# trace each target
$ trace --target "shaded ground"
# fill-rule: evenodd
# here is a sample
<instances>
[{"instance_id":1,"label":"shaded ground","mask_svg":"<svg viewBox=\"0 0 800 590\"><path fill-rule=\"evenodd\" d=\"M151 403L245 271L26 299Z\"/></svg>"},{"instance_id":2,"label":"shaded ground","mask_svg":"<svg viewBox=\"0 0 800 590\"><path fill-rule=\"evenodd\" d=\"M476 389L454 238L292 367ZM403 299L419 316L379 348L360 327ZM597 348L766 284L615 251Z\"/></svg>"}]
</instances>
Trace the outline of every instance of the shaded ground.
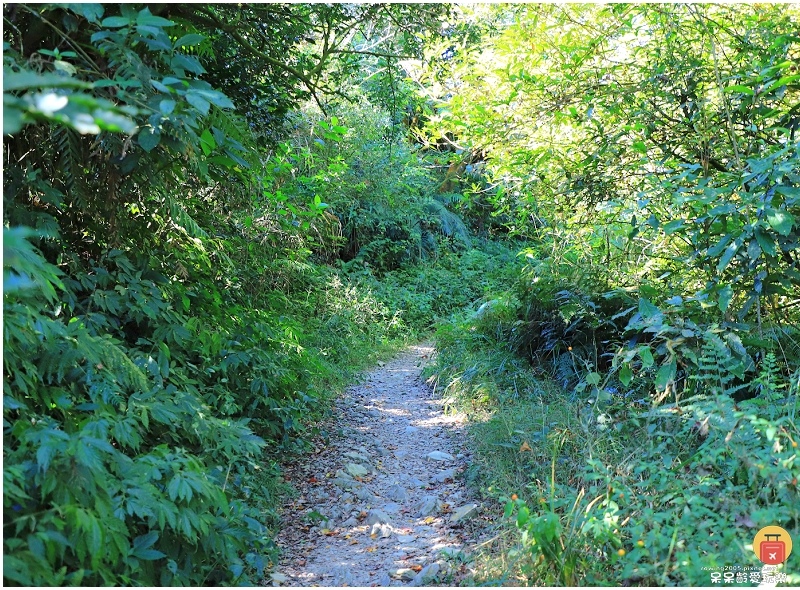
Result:
<instances>
[{"instance_id":1,"label":"shaded ground","mask_svg":"<svg viewBox=\"0 0 800 590\"><path fill-rule=\"evenodd\" d=\"M467 464L462 435L463 416L443 414L442 404L419 378L421 369L433 353L431 345L417 345L366 375L362 384L350 388L337 403L335 419L328 430L339 433L326 445L319 444L317 452L286 469L300 495L284 508L284 527L276 540L283 550L284 558L266 584L301 586L387 586L453 584L468 572L465 562L480 530L480 504L470 498L459 476Z\"/></svg>"}]
</instances>

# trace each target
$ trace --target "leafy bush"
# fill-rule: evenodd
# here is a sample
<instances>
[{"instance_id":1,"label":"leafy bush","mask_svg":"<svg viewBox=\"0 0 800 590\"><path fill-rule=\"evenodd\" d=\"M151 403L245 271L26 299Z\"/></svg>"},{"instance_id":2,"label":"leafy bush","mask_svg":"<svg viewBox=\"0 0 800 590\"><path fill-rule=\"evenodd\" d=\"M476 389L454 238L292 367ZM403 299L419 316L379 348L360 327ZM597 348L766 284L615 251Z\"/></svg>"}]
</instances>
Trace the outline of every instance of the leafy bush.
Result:
<instances>
[{"instance_id":1,"label":"leafy bush","mask_svg":"<svg viewBox=\"0 0 800 590\"><path fill-rule=\"evenodd\" d=\"M756 378L746 385L758 391L757 397L736 403L724 390L735 377L708 339L684 397L677 403L654 402L643 392L600 387L605 394L564 390L509 349L506 331L491 329L514 318L515 309L499 303L495 311L442 325L437 333L438 365L431 370L447 401L468 411L475 418L470 428L477 456L467 480L504 505L513 536L501 534L490 551L481 556L477 581L502 580L515 584L580 585L702 585L710 583L709 571L727 565L761 565L747 546L759 528L777 523L795 536L800 532L797 449L800 372L787 379L774 354L766 356ZM798 578L790 570L790 583Z\"/></svg>"}]
</instances>

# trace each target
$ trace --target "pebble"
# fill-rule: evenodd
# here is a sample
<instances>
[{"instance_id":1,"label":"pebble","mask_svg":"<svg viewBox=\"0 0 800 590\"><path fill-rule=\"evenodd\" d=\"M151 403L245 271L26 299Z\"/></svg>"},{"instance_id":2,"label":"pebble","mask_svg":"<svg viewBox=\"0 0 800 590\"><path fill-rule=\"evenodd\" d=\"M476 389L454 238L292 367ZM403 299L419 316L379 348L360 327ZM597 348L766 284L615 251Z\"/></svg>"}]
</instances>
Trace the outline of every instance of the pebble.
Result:
<instances>
[{"instance_id":1,"label":"pebble","mask_svg":"<svg viewBox=\"0 0 800 590\"><path fill-rule=\"evenodd\" d=\"M335 472L334 476L335 478L339 478L352 480L353 478L348 473L341 469L339 469Z\"/></svg>"},{"instance_id":2,"label":"pebble","mask_svg":"<svg viewBox=\"0 0 800 590\"><path fill-rule=\"evenodd\" d=\"M398 542L403 543L411 543L417 538L413 535L397 535L397 538Z\"/></svg>"},{"instance_id":3,"label":"pebble","mask_svg":"<svg viewBox=\"0 0 800 590\"><path fill-rule=\"evenodd\" d=\"M412 585L417 586L423 585L429 583L435 579L439 572L440 567L439 564L434 562L426 566L414 577Z\"/></svg>"},{"instance_id":4,"label":"pebble","mask_svg":"<svg viewBox=\"0 0 800 590\"><path fill-rule=\"evenodd\" d=\"M408 498L408 494L404 488L398 484L394 484L387 489L385 495L388 499L393 500L397 502L405 502Z\"/></svg>"},{"instance_id":5,"label":"pebble","mask_svg":"<svg viewBox=\"0 0 800 590\"><path fill-rule=\"evenodd\" d=\"M368 474L369 470L363 466L355 463L348 463L345 467L348 473L354 477L362 477Z\"/></svg>"},{"instance_id":6,"label":"pebble","mask_svg":"<svg viewBox=\"0 0 800 590\"><path fill-rule=\"evenodd\" d=\"M387 572L383 572L378 579L378 586L382 587L386 587L390 585L391 583L391 579L388 573Z\"/></svg>"},{"instance_id":7,"label":"pebble","mask_svg":"<svg viewBox=\"0 0 800 590\"><path fill-rule=\"evenodd\" d=\"M371 535L376 535L382 538L389 538L392 533L392 528L387 524L376 523L373 526L371 530Z\"/></svg>"},{"instance_id":8,"label":"pebble","mask_svg":"<svg viewBox=\"0 0 800 590\"><path fill-rule=\"evenodd\" d=\"M400 569L389 570L389 576L396 578L400 578L401 580L410 581L414 579L417 574L412 569L408 568L398 568Z\"/></svg>"},{"instance_id":9,"label":"pebble","mask_svg":"<svg viewBox=\"0 0 800 590\"><path fill-rule=\"evenodd\" d=\"M424 496L421 501L418 502L416 506L417 511L417 515L421 517L428 516L434 513L440 507L440 503L438 499L434 496Z\"/></svg>"},{"instance_id":10,"label":"pebble","mask_svg":"<svg viewBox=\"0 0 800 590\"><path fill-rule=\"evenodd\" d=\"M439 461L452 461L455 459L454 456L449 453L441 451L432 451L426 455L428 459Z\"/></svg>"},{"instance_id":11,"label":"pebble","mask_svg":"<svg viewBox=\"0 0 800 590\"><path fill-rule=\"evenodd\" d=\"M381 508L384 512L389 513L394 513L398 512L401 508L400 504L394 502L390 502L382 506Z\"/></svg>"},{"instance_id":12,"label":"pebble","mask_svg":"<svg viewBox=\"0 0 800 590\"><path fill-rule=\"evenodd\" d=\"M410 425L405 428L405 434L412 434L418 431L418 428L413 426L410 426Z\"/></svg>"},{"instance_id":13,"label":"pebble","mask_svg":"<svg viewBox=\"0 0 800 590\"><path fill-rule=\"evenodd\" d=\"M338 477L332 480L332 484L343 490L349 490L354 487L356 482L351 478L344 478Z\"/></svg>"},{"instance_id":14,"label":"pebble","mask_svg":"<svg viewBox=\"0 0 800 590\"><path fill-rule=\"evenodd\" d=\"M430 478L432 482L440 483L444 483L448 479L454 479L455 475L455 468L451 468L442 471L435 475Z\"/></svg>"},{"instance_id":15,"label":"pebble","mask_svg":"<svg viewBox=\"0 0 800 590\"><path fill-rule=\"evenodd\" d=\"M358 520L354 517L349 517L349 518L342 522L341 525L343 527L351 528L359 525Z\"/></svg>"},{"instance_id":16,"label":"pebble","mask_svg":"<svg viewBox=\"0 0 800 590\"><path fill-rule=\"evenodd\" d=\"M358 499L365 502L375 502L376 496L365 487L363 485L353 489L353 492Z\"/></svg>"},{"instance_id":17,"label":"pebble","mask_svg":"<svg viewBox=\"0 0 800 590\"><path fill-rule=\"evenodd\" d=\"M391 519L386 513L377 509L373 509L368 512L365 523L368 525L372 525L378 523L389 523Z\"/></svg>"},{"instance_id":18,"label":"pebble","mask_svg":"<svg viewBox=\"0 0 800 590\"><path fill-rule=\"evenodd\" d=\"M450 517L450 523L456 523L471 517L478 513L478 509L477 504L471 503L462 506L453 511Z\"/></svg>"},{"instance_id":19,"label":"pebble","mask_svg":"<svg viewBox=\"0 0 800 590\"><path fill-rule=\"evenodd\" d=\"M279 573L275 572L277 573L272 573L270 576L272 582L281 583L288 581L288 577L286 575Z\"/></svg>"},{"instance_id":20,"label":"pebble","mask_svg":"<svg viewBox=\"0 0 800 590\"><path fill-rule=\"evenodd\" d=\"M369 459L366 457L358 453L353 451L345 452L344 456L354 460L354 461L358 461L364 463L369 463Z\"/></svg>"}]
</instances>

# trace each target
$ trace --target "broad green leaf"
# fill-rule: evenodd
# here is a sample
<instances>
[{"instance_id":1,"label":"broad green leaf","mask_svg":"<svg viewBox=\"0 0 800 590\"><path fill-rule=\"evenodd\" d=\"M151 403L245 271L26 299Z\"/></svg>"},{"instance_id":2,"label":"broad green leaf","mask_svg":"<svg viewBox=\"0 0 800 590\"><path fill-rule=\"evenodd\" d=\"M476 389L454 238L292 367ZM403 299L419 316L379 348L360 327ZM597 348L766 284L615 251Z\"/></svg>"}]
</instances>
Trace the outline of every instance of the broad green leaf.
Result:
<instances>
[{"instance_id":1,"label":"broad green leaf","mask_svg":"<svg viewBox=\"0 0 800 590\"><path fill-rule=\"evenodd\" d=\"M595 372L591 372L587 374L586 379L585 379L588 384L593 385L597 385L599 384L601 379L601 375L599 373Z\"/></svg>"},{"instance_id":2,"label":"broad green leaf","mask_svg":"<svg viewBox=\"0 0 800 590\"><path fill-rule=\"evenodd\" d=\"M164 115L168 115L172 113L177 103L173 100L166 99L159 102L159 108Z\"/></svg>"},{"instance_id":3,"label":"broad green leaf","mask_svg":"<svg viewBox=\"0 0 800 590\"><path fill-rule=\"evenodd\" d=\"M725 270L732 260L735 255L738 251L740 246L741 239L737 238L734 242L727 247L725 251L721 257L717 266L717 271L721 273Z\"/></svg>"},{"instance_id":4,"label":"broad green leaf","mask_svg":"<svg viewBox=\"0 0 800 590\"><path fill-rule=\"evenodd\" d=\"M774 240L770 235L765 233L760 227L757 227L755 231L755 237L760 247L763 252L770 256L776 256L776 248Z\"/></svg>"},{"instance_id":5,"label":"broad green leaf","mask_svg":"<svg viewBox=\"0 0 800 590\"><path fill-rule=\"evenodd\" d=\"M236 107L229 98L222 93L214 90L197 89L193 89L189 92L200 96L212 104L220 108L231 109Z\"/></svg>"},{"instance_id":6,"label":"broad green leaf","mask_svg":"<svg viewBox=\"0 0 800 590\"><path fill-rule=\"evenodd\" d=\"M136 18L136 24L143 26L168 27L175 25L173 21L157 16L152 15L148 7L140 11Z\"/></svg>"},{"instance_id":7,"label":"broad green leaf","mask_svg":"<svg viewBox=\"0 0 800 590\"><path fill-rule=\"evenodd\" d=\"M767 212L767 220L770 226L780 235L787 236L791 233L792 227L795 223L794 217L787 211L782 210L768 209Z\"/></svg>"},{"instance_id":8,"label":"broad green leaf","mask_svg":"<svg viewBox=\"0 0 800 590\"><path fill-rule=\"evenodd\" d=\"M729 243L734 238L734 234L727 234L721 238L717 244L712 247L708 249L707 254L709 257L714 258L718 257Z\"/></svg>"},{"instance_id":9,"label":"broad green leaf","mask_svg":"<svg viewBox=\"0 0 800 590\"><path fill-rule=\"evenodd\" d=\"M101 22L101 26L108 28L117 28L129 26L131 24L131 20L128 18L120 16L115 16L106 18Z\"/></svg>"},{"instance_id":10,"label":"broad green leaf","mask_svg":"<svg viewBox=\"0 0 800 590\"><path fill-rule=\"evenodd\" d=\"M631 370L628 365L624 365L620 370L619 375L620 382L627 387L631 383L633 375Z\"/></svg>"},{"instance_id":11,"label":"broad green leaf","mask_svg":"<svg viewBox=\"0 0 800 590\"><path fill-rule=\"evenodd\" d=\"M643 318L649 319L661 314L660 310L646 298L640 298L638 307L639 311Z\"/></svg>"},{"instance_id":12,"label":"broad green leaf","mask_svg":"<svg viewBox=\"0 0 800 590\"><path fill-rule=\"evenodd\" d=\"M654 363L654 358L652 354L651 350L649 346L643 346L638 349L640 360L641 358L643 368L647 368L651 367Z\"/></svg>"},{"instance_id":13,"label":"broad green leaf","mask_svg":"<svg viewBox=\"0 0 800 590\"><path fill-rule=\"evenodd\" d=\"M86 18L89 22L96 23L104 15L104 9L102 5L95 3L70 3L63 5L68 9L82 17Z\"/></svg>"},{"instance_id":14,"label":"broad green leaf","mask_svg":"<svg viewBox=\"0 0 800 590\"><path fill-rule=\"evenodd\" d=\"M720 310L724 312L728 309L730 302L734 295L734 291L731 285L724 285L719 292L719 297L718 306Z\"/></svg>"},{"instance_id":15,"label":"broad green leaf","mask_svg":"<svg viewBox=\"0 0 800 590\"><path fill-rule=\"evenodd\" d=\"M679 220L674 220L664 224L663 229L664 233L667 235L674 233L679 230L685 225L685 221L681 219L677 219Z\"/></svg>"},{"instance_id":16,"label":"broad green leaf","mask_svg":"<svg viewBox=\"0 0 800 590\"><path fill-rule=\"evenodd\" d=\"M166 557L166 554L160 551L152 549L143 549L141 550L137 550L133 552L134 556L144 561L148 561L157 560Z\"/></svg>"},{"instance_id":17,"label":"broad green leaf","mask_svg":"<svg viewBox=\"0 0 800 590\"><path fill-rule=\"evenodd\" d=\"M146 152L150 152L160 143L161 133L159 129L150 127L144 127L139 133L137 138L139 144Z\"/></svg>"},{"instance_id":18,"label":"broad green leaf","mask_svg":"<svg viewBox=\"0 0 800 590\"><path fill-rule=\"evenodd\" d=\"M171 61L171 65L173 69L187 70L195 74L202 74L207 72L200 63L198 59L192 56L188 56L180 54L176 54Z\"/></svg>"},{"instance_id":19,"label":"broad green leaf","mask_svg":"<svg viewBox=\"0 0 800 590\"><path fill-rule=\"evenodd\" d=\"M767 94L773 90L792 83L796 82L800 79L800 75L789 75L791 76L786 76L774 81L767 85L761 90L761 94Z\"/></svg>"},{"instance_id":20,"label":"broad green leaf","mask_svg":"<svg viewBox=\"0 0 800 590\"><path fill-rule=\"evenodd\" d=\"M792 186L785 186L781 185L775 187L775 192L791 198L800 198L800 187Z\"/></svg>"},{"instance_id":21,"label":"broad green leaf","mask_svg":"<svg viewBox=\"0 0 800 590\"><path fill-rule=\"evenodd\" d=\"M740 93L745 94L750 96L754 96L754 91L750 88L746 86L740 85L734 85L725 88L724 91L730 93Z\"/></svg>"},{"instance_id":22,"label":"broad green leaf","mask_svg":"<svg viewBox=\"0 0 800 590\"><path fill-rule=\"evenodd\" d=\"M3 119L3 134L5 135L17 133L23 127L24 123L22 113L20 109L9 106L5 104L5 98L4 96Z\"/></svg>"},{"instance_id":23,"label":"broad green leaf","mask_svg":"<svg viewBox=\"0 0 800 590\"><path fill-rule=\"evenodd\" d=\"M677 364L673 358L670 362L665 365L660 366L656 375L655 386L658 391L664 391L669 383L675 379L675 374L677 371Z\"/></svg>"},{"instance_id":24,"label":"broad green leaf","mask_svg":"<svg viewBox=\"0 0 800 590\"><path fill-rule=\"evenodd\" d=\"M209 155L216 147L216 142L213 136L210 131L207 129L203 131L200 137L200 144L201 148L205 155Z\"/></svg>"},{"instance_id":25,"label":"broad green leaf","mask_svg":"<svg viewBox=\"0 0 800 590\"><path fill-rule=\"evenodd\" d=\"M174 48L188 47L192 47L198 45L203 42L206 38L206 36L192 33L183 36L177 40L174 44Z\"/></svg>"},{"instance_id":26,"label":"broad green leaf","mask_svg":"<svg viewBox=\"0 0 800 590\"><path fill-rule=\"evenodd\" d=\"M40 74L25 70L26 71L16 72L5 67L3 69L3 92L19 90L49 88L73 88L84 89L91 88L92 85L84 81L79 80L66 76L54 73L46 73Z\"/></svg>"},{"instance_id":27,"label":"broad green leaf","mask_svg":"<svg viewBox=\"0 0 800 590\"><path fill-rule=\"evenodd\" d=\"M210 103L206 99L191 90L187 92L186 97L187 102L194 107L199 111L204 114L208 114L210 107Z\"/></svg>"},{"instance_id":28,"label":"broad green leaf","mask_svg":"<svg viewBox=\"0 0 800 590\"><path fill-rule=\"evenodd\" d=\"M528 508L525 504L519 507L516 524L517 524L517 527L522 527L528 522L530 513Z\"/></svg>"}]
</instances>

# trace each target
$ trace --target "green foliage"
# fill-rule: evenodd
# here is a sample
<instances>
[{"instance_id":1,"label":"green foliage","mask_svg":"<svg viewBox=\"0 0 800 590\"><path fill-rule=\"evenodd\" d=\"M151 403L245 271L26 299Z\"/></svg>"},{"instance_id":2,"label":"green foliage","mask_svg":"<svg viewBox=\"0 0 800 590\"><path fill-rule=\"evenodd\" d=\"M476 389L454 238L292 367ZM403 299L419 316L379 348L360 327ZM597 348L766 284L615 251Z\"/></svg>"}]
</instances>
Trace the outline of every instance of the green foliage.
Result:
<instances>
[{"instance_id":1,"label":"green foliage","mask_svg":"<svg viewBox=\"0 0 800 590\"><path fill-rule=\"evenodd\" d=\"M729 396L704 386L710 384L724 389L730 377L726 368L706 366L714 354L711 342L705 345L702 393L679 403L660 406L619 393L589 403L576 399L506 349L502 338L491 338L488 324L509 319L509 313L500 305L496 313L442 326L437 333L438 361L432 371L447 400L474 415L470 430L477 457L466 478L504 506L509 534L500 534L477 560L476 583L498 582L519 585L700 585L710 583L709 572L731 564L760 566L749 545L759 527L778 523L797 535L798 512L797 415L798 404L796 375L789 382L780 374L773 359L765 362L757 380L770 400L762 396L736 403Z\"/></svg>"}]
</instances>

